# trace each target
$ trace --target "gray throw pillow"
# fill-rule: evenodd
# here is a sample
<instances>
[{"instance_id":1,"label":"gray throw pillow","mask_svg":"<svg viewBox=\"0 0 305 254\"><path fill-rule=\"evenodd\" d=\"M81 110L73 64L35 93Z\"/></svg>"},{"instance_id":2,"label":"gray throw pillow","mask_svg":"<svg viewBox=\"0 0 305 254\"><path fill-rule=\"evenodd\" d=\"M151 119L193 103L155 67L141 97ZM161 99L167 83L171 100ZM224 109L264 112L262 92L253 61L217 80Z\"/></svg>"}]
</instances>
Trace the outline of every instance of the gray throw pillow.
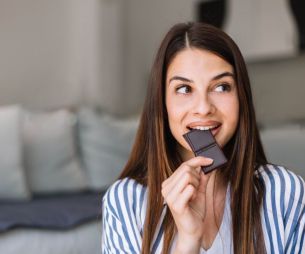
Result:
<instances>
[{"instance_id":1,"label":"gray throw pillow","mask_svg":"<svg viewBox=\"0 0 305 254\"><path fill-rule=\"evenodd\" d=\"M75 132L76 118L74 114L67 110L63 109L58 111L38 113L30 112L25 112L25 116L23 128L24 150L24 158L29 184L32 191L36 193L57 192L76 191L81 190L87 187L87 181L85 173L81 168L77 154L75 139Z\"/></svg>"},{"instance_id":2,"label":"gray throw pillow","mask_svg":"<svg viewBox=\"0 0 305 254\"><path fill-rule=\"evenodd\" d=\"M100 114L91 109L85 108L78 113L79 127L79 132L80 148L85 169L87 170L89 180L89 184L92 189L103 189L110 185L119 175L126 163L133 144L139 120L138 118L118 118L105 114Z\"/></svg>"},{"instance_id":3,"label":"gray throw pillow","mask_svg":"<svg viewBox=\"0 0 305 254\"><path fill-rule=\"evenodd\" d=\"M24 169L22 163L22 150L21 133L20 129L21 125L21 110L19 106L13 104L13 106L0 107L0 177L0 199L26 199L30 198L30 193L26 181Z\"/></svg>"}]
</instances>

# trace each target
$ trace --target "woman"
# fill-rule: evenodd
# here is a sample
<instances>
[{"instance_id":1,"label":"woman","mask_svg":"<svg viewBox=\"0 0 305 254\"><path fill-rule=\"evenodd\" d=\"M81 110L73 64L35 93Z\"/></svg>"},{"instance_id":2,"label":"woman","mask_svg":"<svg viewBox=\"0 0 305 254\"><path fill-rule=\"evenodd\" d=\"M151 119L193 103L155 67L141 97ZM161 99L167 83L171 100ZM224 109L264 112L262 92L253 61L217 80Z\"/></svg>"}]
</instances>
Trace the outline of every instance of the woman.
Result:
<instances>
[{"instance_id":1,"label":"woman","mask_svg":"<svg viewBox=\"0 0 305 254\"><path fill-rule=\"evenodd\" d=\"M199 23L176 24L167 34L162 42L153 65L146 99L136 139L129 159L119 179L110 187L103 200L103 253L228 253L243 254L260 253L304 253L305 249L305 213L304 180L280 166L268 164L260 139L256 121L248 75L243 58L238 48L228 35L212 26ZM182 135L193 129L210 129L216 140L228 159L226 164L206 175L199 168L214 163L210 158L195 157Z\"/></svg>"}]
</instances>

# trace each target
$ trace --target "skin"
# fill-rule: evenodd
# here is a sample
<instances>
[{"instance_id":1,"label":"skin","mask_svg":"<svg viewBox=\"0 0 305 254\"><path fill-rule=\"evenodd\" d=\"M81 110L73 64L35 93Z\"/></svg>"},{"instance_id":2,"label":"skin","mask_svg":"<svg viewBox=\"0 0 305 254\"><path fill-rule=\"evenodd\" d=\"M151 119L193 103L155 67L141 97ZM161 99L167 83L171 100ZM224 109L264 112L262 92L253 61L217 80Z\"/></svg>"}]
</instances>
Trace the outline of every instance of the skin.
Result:
<instances>
[{"instance_id":1,"label":"skin","mask_svg":"<svg viewBox=\"0 0 305 254\"><path fill-rule=\"evenodd\" d=\"M217 234L222 218L226 192L226 187L222 179L216 179L216 170L205 176L199 167L211 164L211 159L202 157L194 157L192 150L184 139L182 135L189 131L188 126L204 126L216 123L220 125L215 137L218 144L222 147L231 139L237 128L239 109L238 96L234 76L233 67L227 62L218 56L208 51L194 48L187 48L177 54L168 67L166 78L166 107L170 129L179 146L179 151L184 161L169 178L162 183L162 194L173 216L178 232L175 253L198 253L201 247L205 249L210 248Z\"/></svg>"}]
</instances>

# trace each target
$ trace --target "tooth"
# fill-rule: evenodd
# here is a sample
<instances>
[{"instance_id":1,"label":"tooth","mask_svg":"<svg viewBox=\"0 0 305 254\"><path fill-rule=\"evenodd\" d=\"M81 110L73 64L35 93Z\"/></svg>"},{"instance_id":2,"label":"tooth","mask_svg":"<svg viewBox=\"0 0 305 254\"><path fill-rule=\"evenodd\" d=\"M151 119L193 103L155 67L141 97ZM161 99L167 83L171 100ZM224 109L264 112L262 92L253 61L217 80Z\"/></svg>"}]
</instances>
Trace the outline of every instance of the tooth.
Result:
<instances>
[{"instance_id":1,"label":"tooth","mask_svg":"<svg viewBox=\"0 0 305 254\"><path fill-rule=\"evenodd\" d=\"M212 129L218 126L216 125L212 126L199 126L193 127L193 129L202 130L207 130Z\"/></svg>"}]
</instances>

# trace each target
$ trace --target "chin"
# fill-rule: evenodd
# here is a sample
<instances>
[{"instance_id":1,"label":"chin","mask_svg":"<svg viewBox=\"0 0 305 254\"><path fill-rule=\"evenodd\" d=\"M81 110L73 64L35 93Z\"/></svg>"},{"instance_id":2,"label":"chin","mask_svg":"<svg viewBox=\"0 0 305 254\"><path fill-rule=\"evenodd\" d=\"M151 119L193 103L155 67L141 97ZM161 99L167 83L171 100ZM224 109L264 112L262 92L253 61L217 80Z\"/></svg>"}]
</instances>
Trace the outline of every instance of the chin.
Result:
<instances>
[{"instance_id":1,"label":"chin","mask_svg":"<svg viewBox=\"0 0 305 254\"><path fill-rule=\"evenodd\" d=\"M223 147L225 144L226 142L222 139L224 138L218 137L216 135L215 139L217 143L220 147Z\"/></svg>"},{"instance_id":2,"label":"chin","mask_svg":"<svg viewBox=\"0 0 305 254\"><path fill-rule=\"evenodd\" d=\"M233 135L234 134L228 134L222 133L220 132L218 136L216 134L215 138L218 144L221 148L225 147L228 142L232 139ZM224 135L221 134L226 134Z\"/></svg>"},{"instance_id":3,"label":"chin","mask_svg":"<svg viewBox=\"0 0 305 254\"><path fill-rule=\"evenodd\" d=\"M222 148L224 148L228 143L230 139L226 140L221 140L218 142L217 140L218 145Z\"/></svg>"}]
</instances>

